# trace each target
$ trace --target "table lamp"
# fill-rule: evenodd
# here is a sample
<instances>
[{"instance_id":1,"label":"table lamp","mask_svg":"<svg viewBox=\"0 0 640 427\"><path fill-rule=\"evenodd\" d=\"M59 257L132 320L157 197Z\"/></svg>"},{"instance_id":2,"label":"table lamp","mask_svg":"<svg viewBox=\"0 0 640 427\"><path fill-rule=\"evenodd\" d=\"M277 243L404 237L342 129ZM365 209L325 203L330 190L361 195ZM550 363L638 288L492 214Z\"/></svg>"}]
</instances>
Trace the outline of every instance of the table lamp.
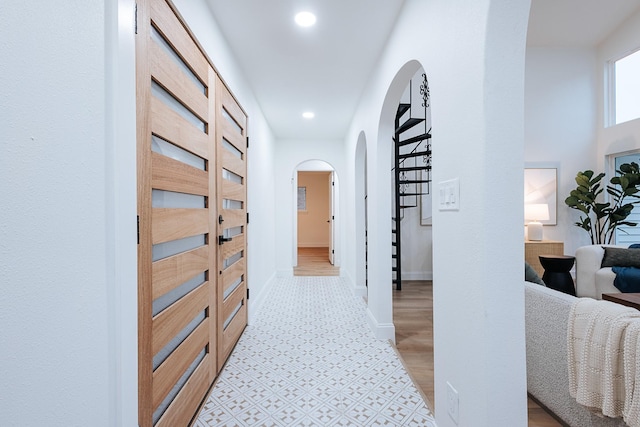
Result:
<instances>
[{"instance_id":1,"label":"table lamp","mask_svg":"<svg viewBox=\"0 0 640 427\"><path fill-rule=\"evenodd\" d=\"M525 220L531 221L527 223L528 237L529 241L539 241L543 239L543 226L540 220L549 220L549 209L547 204L525 204Z\"/></svg>"}]
</instances>

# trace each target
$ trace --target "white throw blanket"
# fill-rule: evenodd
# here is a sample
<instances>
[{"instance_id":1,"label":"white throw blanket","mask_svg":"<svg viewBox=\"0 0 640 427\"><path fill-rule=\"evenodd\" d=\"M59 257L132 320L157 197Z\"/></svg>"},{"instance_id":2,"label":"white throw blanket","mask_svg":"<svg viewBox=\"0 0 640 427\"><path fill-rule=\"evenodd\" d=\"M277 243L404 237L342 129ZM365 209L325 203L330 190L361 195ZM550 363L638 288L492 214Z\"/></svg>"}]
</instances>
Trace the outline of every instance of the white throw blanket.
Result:
<instances>
[{"instance_id":1,"label":"white throw blanket","mask_svg":"<svg viewBox=\"0 0 640 427\"><path fill-rule=\"evenodd\" d=\"M627 328L624 345L625 350L624 355L625 388L626 392L626 396L623 414L623 418L628 425L632 427L636 427L640 426L640 334L640 321L633 321Z\"/></svg>"},{"instance_id":2,"label":"white throw blanket","mask_svg":"<svg viewBox=\"0 0 640 427\"><path fill-rule=\"evenodd\" d=\"M640 396L634 396L635 377L631 380L631 371L626 376L625 355L627 364L636 363L636 358L639 328L634 325L640 322L640 311L614 303L586 298L579 298L572 306L569 319L568 332L568 361L570 394L578 403L587 407L596 413L611 417L620 417L627 413L630 414L630 423L625 415L625 421L632 427L640 427L640 421L637 414L640 409ZM628 387L633 382L633 388Z\"/></svg>"}]
</instances>

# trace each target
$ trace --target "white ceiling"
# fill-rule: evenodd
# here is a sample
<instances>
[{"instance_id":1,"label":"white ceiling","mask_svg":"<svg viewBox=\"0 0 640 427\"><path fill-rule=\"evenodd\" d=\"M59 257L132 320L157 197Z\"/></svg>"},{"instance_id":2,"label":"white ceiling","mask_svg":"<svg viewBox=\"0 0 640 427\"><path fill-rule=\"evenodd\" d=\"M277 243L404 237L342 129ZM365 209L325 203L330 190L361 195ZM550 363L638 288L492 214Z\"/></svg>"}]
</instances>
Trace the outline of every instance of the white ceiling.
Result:
<instances>
[{"instance_id":1,"label":"white ceiling","mask_svg":"<svg viewBox=\"0 0 640 427\"><path fill-rule=\"evenodd\" d=\"M296 139L334 139L343 137L352 118L355 107L371 70L381 52L405 0L227 0L207 0L222 31L246 74L265 116L277 138ZM294 15L303 9L317 14L317 24L310 28L300 28L294 22ZM308 110L314 111L316 116L311 120L302 118L301 114Z\"/></svg>"},{"instance_id":2,"label":"white ceiling","mask_svg":"<svg viewBox=\"0 0 640 427\"><path fill-rule=\"evenodd\" d=\"M232 0L207 0L221 30L242 68L277 139L343 139L371 70L381 53L405 0ZM640 0L533 0L528 35L528 46L575 46L592 47L597 45L631 14L640 9ZM305 29L297 27L293 20L294 14L302 10L308 10L317 14L317 23L314 27ZM311 120L302 118L301 113L311 109L317 116Z\"/></svg>"},{"instance_id":3,"label":"white ceiling","mask_svg":"<svg viewBox=\"0 0 640 427\"><path fill-rule=\"evenodd\" d=\"M640 0L532 0L528 33L527 44L531 46L571 46L594 47L599 44L630 16L640 9Z\"/></svg>"}]
</instances>

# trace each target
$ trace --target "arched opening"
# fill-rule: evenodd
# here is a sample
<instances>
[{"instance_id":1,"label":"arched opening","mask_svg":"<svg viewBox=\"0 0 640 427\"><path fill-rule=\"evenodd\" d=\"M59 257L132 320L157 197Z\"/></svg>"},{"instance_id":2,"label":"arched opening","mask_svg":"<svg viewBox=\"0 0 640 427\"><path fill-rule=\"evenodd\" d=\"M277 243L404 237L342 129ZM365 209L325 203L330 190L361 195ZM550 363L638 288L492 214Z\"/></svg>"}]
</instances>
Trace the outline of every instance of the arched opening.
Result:
<instances>
[{"instance_id":1,"label":"arched opening","mask_svg":"<svg viewBox=\"0 0 640 427\"><path fill-rule=\"evenodd\" d=\"M322 160L307 160L297 165L294 171L292 179L294 192L293 237L293 263L294 275L312 276L333 275L340 275L340 255L337 243L338 229L338 198L339 185L338 178L333 166Z\"/></svg>"},{"instance_id":2,"label":"arched opening","mask_svg":"<svg viewBox=\"0 0 640 427\"><path fill-rule=\"evenodd\" d=\"M368 253L367 230L368 226L367 189L367 156L366 137L363 131L358 135L355 157L355 215L356 219L355 224L356 252L356 273L355 294L365 297L367 296L368 274Z\"/></svg>"}]
</instances>

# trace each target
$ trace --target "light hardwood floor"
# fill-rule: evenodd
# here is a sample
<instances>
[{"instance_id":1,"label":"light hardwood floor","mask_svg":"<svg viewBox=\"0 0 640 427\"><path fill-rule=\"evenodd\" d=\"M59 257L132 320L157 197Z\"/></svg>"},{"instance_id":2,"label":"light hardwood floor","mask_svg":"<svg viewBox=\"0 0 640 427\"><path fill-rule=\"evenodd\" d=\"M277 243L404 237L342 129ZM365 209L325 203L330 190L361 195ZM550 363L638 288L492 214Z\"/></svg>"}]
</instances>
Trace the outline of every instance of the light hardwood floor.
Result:
<instances>
[{"instance_id":1,"label":"light hardwood floor","mask_svg":"<svg viewBox=\"0 0 640 427\"><path fill-rule=\"evenodd\" d=\"M294 276L339 276L339 268L335 267L330 263L329 256L329 248L325 247L323 248L298 248L298 266L294 268Z\"/></svg>"},{"instance_id":2,"label":"light hardwood floor","mask_svg":"<svg viewBox=\"0 0 640 427\"><path fill-rule=\"evenodd\" d=\"M396 329L396 346L410 373L429 401L430 407L434 410L433 359L433 308L432 281L403 281L401 291L393 291L393 299L394 322ZM562 425L532 400L528 398L528 427L557 427Z\"/></svg>"}]
</instances>

